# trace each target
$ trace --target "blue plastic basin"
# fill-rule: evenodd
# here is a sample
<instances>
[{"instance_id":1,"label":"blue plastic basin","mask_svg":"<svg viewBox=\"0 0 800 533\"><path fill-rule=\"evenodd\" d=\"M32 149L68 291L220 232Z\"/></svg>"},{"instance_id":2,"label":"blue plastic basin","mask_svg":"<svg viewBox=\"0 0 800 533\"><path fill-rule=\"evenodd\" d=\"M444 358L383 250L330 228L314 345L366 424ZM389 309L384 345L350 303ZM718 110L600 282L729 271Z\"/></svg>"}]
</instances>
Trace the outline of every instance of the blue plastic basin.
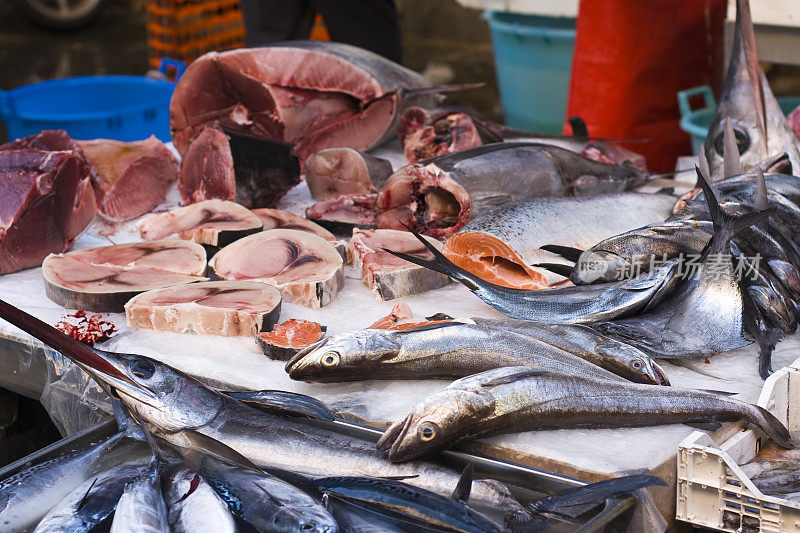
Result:
<instances>
[{"instance_id":1,"label":"blue plastic basin","mask_svg":"<svg viewBox=\"0 0 800 533\"><path fill-rule=\"evenodd\" d=\"M126 141L140 140L154 134L164 142L170 141L169 120L169 103L175 84L167 81L150 79L140 76L126 76L118 75L77 77L40 82L20 87L0 94L0 116L6 125L9 139L20 138L47 129L64 129L72 138L81 139L105 138Z\"/></svg>"},{"instance_id":2,"label":"blue plastic basin","mask_svg":"<svg viewBox=\"0 0 800 533\"><path fill-rule=\"evenodd\" d=\"M547 17L488 11L484 15L490 27L494 52L496 73L506 123L512 127L545 133L560 133L564 125L575 39L575 19Z\"/></svg>"}]
</instances>

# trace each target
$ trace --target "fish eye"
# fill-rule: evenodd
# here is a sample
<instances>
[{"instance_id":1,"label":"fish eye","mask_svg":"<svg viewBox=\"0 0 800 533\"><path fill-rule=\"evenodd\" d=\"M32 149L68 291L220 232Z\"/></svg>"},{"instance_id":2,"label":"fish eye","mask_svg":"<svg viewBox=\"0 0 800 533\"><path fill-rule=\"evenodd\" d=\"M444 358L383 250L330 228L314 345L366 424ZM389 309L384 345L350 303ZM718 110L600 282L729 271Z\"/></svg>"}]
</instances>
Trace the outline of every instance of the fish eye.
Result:
<instances>
[{"instance_id":1,"label":"fish eye","mask_svg":"<svg viewBox=\"0 0 800 533\"><path fill-rule=\"evenodd\" d=\"M338 365L340 361L340 357L338 353L332 351L324 354L321 360L322 364L327 367L334 367Z\"/></svg>"},{"instance_id":2,"label":"fish eye","mask_svg":"<svg viewBox=\"0 0 800 533\"><path fill-rule=\"evenodd\" d=\"M733 128L734 135L740 155L744 153L749 147L751 142L749 136L746 132L735 126ZM724 128L721 128L716 136L714 146L718 154L723 155L724 153Z\"/></svg>"},{"instance_id":3,"label":"fish eye","mask_svg":"<svg viewBox=\"0 0 800 533\"><path fill-rule=\"evenodd\" d=\"M643 366L644 366L642 362L638 360L634 360L631 364L631 366L635 371L639 371L642 370Z\"/></svg>"},{"instance_id":4,"label":"fish eye","mask_svg":"<svg viewBox=\"0 0 800 533\"><path fill-rule=\"evenodd\" d=\"M301 530L306 531L310 531L314 529L315 529L315 525L310 523L305 523L301 525Z\"/></svg>"},{"instance_id":5,"label":"fish eye","mask_svg":"<svg viewBox=\"0 0 800 533\"><path fill-rule=\"evenodd\" d=\"M438 433L438 429L436 425L431 422L425 422L420 425L418 431L418 435L421 441L428 442L436 438Z\"/></svg>"},{"instance_id":6,"label":"fish eye","mask_svg":"<svg viewBox=\"0 0 800 533\"><path fill-rule=\"evenodd\" d=\"M151 378L155 372L155 367L153 363L149 361L138 361L131 364L130 367L131 373L138 378L147 379Z\"/></svg>"}]
</instances>

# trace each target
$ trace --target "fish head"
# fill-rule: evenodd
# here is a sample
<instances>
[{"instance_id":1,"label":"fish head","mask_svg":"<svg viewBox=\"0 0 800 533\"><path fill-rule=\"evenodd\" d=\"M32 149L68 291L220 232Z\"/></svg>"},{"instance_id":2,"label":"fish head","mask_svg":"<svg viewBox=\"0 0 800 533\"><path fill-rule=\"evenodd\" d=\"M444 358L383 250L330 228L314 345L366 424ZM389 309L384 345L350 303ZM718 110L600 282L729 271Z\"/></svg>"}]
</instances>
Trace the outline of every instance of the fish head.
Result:
<instances>
[{"instance_id":1,"label":"fish head","mask_svg":"<svg viewBox=\"0 0 800 533\"><path fill-rule=\"evenodd\" d=\"M289 503L280 507L276 513L271 517L271 531L291 532L302 533L336 533L338 529L336 521L330 513L322 506L310 506Z\"/></svg>"},{"instance_id":2,"label":"fish head","mask_svg":"<svg viewBox=\"0 0 800 533\"><path fill-rule=\"evenodd\" d=\"M94 350L98 358L90 362L78 362L81 366L115 395L133 412L139 415L142 420L161 431L172 432L183 429L200 427L212 419L222 407L222 400L220 396L195 380L167 365L142 355Z\"/></svg>"},{"instance_id":3,"label":"fish head","mask_svg":"<svg viewBox=\"0 0 800 533\"><path fill-rule=\"evenodd\" d=\"M635 347L625 343L614 341L598 344L594 352L603 358L604 362L610 365L615 373L623 376L632 381L640 383L669 386L669 380L664 370L647 355Z\"/></svg>"},{"instance_id":4,"label":"fish head","mask_svg":"<svg viewBox=\"0 0 800 533\"><path fill-rule=\"evenodd\" d=\"M797 140L787 122L758 62L752 20L748 0L738 0L737 15L731 56L720 100L711 123L704 147L709 166L711 181L724 177L724 152L726 123L730 124L739 153L741 168L746 171L770 157L785 151L794 164L800 164L800 154Z\"/></svg>"},{"instance_id":5,"label":"fish head","mask_svg":"<svg viewBox=\"0 0 800 533\"><path fill-rule=\"evenodd\" d=\"M285 369L292 379L301 380L328 380L351 374L356 370L361 372L381 366L399 354L401 346L394 338L394 333L388 330L366 329L337 335L301 351L287 363Z\"/></svg>"},{"instance_id":6,"label":"fish head","mask_svg":"<svg viewBox=\"0 0 800 533\"><path fill-rule=\"evenodd\" d=\"M618 281L625 278L627 273L631 272L631 264L629 260L613 252L602 250L587 250L580 255L569 278L576 285L585 285L595 283Z\"/></svg>"},{"instance_id":7,"label":"fish head","mask_svg":"<svg viewBox=\"0 0 800 533\"><path fill-rule=\"evenodd\" d=\"M453 442L471 433L477 423L493 412L495 403L491 395L481 394L475 391L455 388L449 388L432 396L417 406L407 417L388 428L378 442L378 449L387 454L388 459L393 462L404 461L446 448Z\"/></svg>"}]
</instances>

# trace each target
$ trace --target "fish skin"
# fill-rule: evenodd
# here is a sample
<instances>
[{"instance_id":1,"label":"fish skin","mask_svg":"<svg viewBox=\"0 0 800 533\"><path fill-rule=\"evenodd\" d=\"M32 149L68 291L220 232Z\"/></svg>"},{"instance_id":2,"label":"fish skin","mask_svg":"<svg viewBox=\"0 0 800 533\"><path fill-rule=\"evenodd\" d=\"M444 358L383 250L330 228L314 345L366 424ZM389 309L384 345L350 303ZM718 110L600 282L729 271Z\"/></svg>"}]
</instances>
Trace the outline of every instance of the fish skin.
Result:
<instances>
[{"instance_id":1,"label":"fish skin","mask_svg":"<svg viewBox=\"0 0 800 533\"><path fill-rule=\"evenodd\" d=\"M392 461L405 461L447 448L464 438L482 435L550 428L642 426L705 421L745 420L756 424L781 446L791 447L790 434L777 419L762 408L720 395L696 390L671 387L661 387L617 381L596 380L523 367L506 367L485 372L457 380L445 389L418 404L406 418L395 423L385 432L377 446Z\"/></svg>"},{"instance_id":2,"label":"fish skin","mask_svg":"<svg viewBox=\"0 0 800 533\"><path fill-rule=\"evenodd\" d=\"M53 507L36 527L33 533L49 533L55 531L74 533L87 532L107 518L114 511L126 485L140 478L148 470L148 464L144 462L132 462L122 464L100 473L86 481L63 499L60 503Z\"/></svg>"},{"instance_id":3,"label":"fish skin","mask_svg":"<svg viewBox=\"0 0 800 533\"><path fill-rule=\"evenodd\" d=\"M748 0L738 0L736 21L731 56L721 95L704 146L713 182L723 177L723 140L725 122L729 119L739 142L740 160L745 171L775 154L786 153L795 169L800 169L800 151L797 139L793 133L758 63L752 22Z\"/></svg>"},{"instance_id":4,"label":"fish skin","mask_svg":"<svg viewBox=\"0 0 800 533\"><path fill-rule=\"evenodd\" d=\"M337 521L343 533L407 533L407 524L403 521L391 519L374 512L333 497L323 495L322 502L333 515Z\"/></svg>"},{"instance_id":5,"label":"fish skin","mask_svg":"<svg viewBox=\"0 0 800 533\"><path fill-rule=\"evenodd\" d=\"M633 314L649 308L661 301L671 291L678 280L678 260L667 261L652 272L645 273L634 279L610 283L570 287L543 291L514 289L490 283L455 265L434 247L427 244L419 234L409 228L434 255L434 260L426 260L403 253L386 250L390 253L411 262L445 274L464 285L485 302L510 318L556 323L578 324L602 321Z\"/></svg>"},{"instance_id":6,"label":"fish skin","mask_svg":"<svg viewBox=\"0 0 800 533\"><path fill-rule=\"evenodd\" d=\"M25 530L43 518L52 507L80 485L94 472L102 455L121 440L124 434L119 433L101 442L96 443L86 450L68 453L33 465L4 480L0 485L0 531L20 531Z\"/></svg>"},{"instance_id":7,"label":"fish skin","mask_svg":"<svg viewBox=\"0 0 800 533\"><path fill-rule=\"evenodd\" d=\"M295 533L305 532L316 533L336 533L338 529L334 518L323 506L303 491L267 473L221 459L208 454L202 454L200 457L192 460L200 474L226 502L232 511L259 531ZM191 451L182 451L189 454L196 453Z\"/></svg>"},{"instance_id":8,"label":"fish skin","mask_svg":"<svg viewBox=\"0 0 800 533\"><path fill-rule=\"evenodd\" d=\"M200 475L184 467L168 473L165 477L165 498L168 509L169 526L177 533L211 532L216 533L234 533L236 529L235 522L225 503Z\"/></svg>"},{"instance_id":9,"label":"fish skin","mask_svg":"<svg viewBox=\"0 0 800 533\"><path fill-rule=\"evenodd\" d=\"M669 383L665 376L645 354L622 343L605 338L590 329L571 325L563 326L511 320L474 319L430 325L400 331L369 329L339 334L305 351L286 364L286 369L292 379L307 381L348 381L362 379L418 379L426 377L462 377L498 367L524 365L582 375L587 374L602 379L619 379L614 370L624 378L653 383ZM603 360L613 360L603 368Z\"/></svg>"},{"instance_id":10,"label":"fish skin","mask_svg":"<svg viewBox=\"0 0 800 533\"><path fill-rule=\"evenodd\" d=\"M145 474L127 485L117 503L111 528L111 533L137 532L142 533L171 533L166 504L162 495L159 460L154 458Z\"/></svg>"},{"instance_id":11,"label":"fish skin","mask_svg":"<svg viewBox=\"0 0 800 533\"><path fill-rule=\"evenodd\" d=\"M395 480L358 477L331 477L315 480L316 484L322 492L328 495L383 514L400 517L414 524L421 523L437 530L460 533L499 533L504 530L493 521L461 502Z\"/></svg>"}]
</instances>

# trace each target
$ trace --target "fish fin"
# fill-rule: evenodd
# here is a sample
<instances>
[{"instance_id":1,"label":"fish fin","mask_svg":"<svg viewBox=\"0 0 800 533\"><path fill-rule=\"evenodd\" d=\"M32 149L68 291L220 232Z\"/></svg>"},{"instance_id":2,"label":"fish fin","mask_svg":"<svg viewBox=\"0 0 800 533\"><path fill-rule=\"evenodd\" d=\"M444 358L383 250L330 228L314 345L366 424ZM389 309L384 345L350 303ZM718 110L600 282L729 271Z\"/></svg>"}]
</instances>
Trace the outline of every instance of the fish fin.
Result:
<instances>
[{"instance_id":1,"label":"fish fin","mask_svg":"<svg viewBox=\"0 0 800 533\"><path fill-rule=\"evenodd\" d=\"M579 116L570 116L568 120L573 136L579 138L589 138L588 128L584 120Z\"/></svg>"},{"instance_id":2,"label":"fish fin","mask_svg":"<svg viewBox=\"0 0 800 533\"><path fill-rule=\"evenodd\" d=\"M768 209L770 206L767 196L767 188L764 173L760 166L756 166L756 177L757 177L754 208L759 211Z\"/></svg>"},{"instance_id":3,"label":"fish fin","mask_svg":"<svg viewBox=\"0 0 800 533\"><path fill-rule=\"evenodd\" d=\"M468 463L463 470L458 482L451 497L453 501L467 503L469 499L471 490L474 473L474 466L472 463Z\"/></svg>"},{"instance_id":4,"label":"fish fin","mask_svg":"<svg viewBox=\"0 0 800 533\"><path fill-rule=\"evenodd\" d=\"M489 380L481 384L482 387L490 387L512 383L521 379L524 379L529 377L542 376L550 374L548 371L537 368L527 368Z\"/></svg>"},{"instance_id":5,"label":"fish fin","mask_svg":"<svg viewBox=\"0 0 800 533\"><path fill-rule=\"evenodd\" d=\"M143 430L134 418L130 414L125 407L121 400L113 397L111 402L114 415L116 419L119 430L125 433L125 435L132 439L142 441L146 440Z\"/></svg>"},{"instance_id":6,"label":"fish fin","mask_svg":"<svg viewBox=\"0 0 800 533\"><path fill-rule=\"evenodd\" d=\"M453 320L455 318L451 316L440 312L441 313L436 313L433 315L426 317L425 316L426 320L431 321Z\"/></svg>"},{"instance_id":7,"label":"fish fin","mask_svg":"<svg viewBox=\"0 0 800 533\"><path fill-rule=\"evenodd\" d=\"M743 325L745 329L755 340L759 347L759 354L758 358L759 368L759 374L763 379L767 379L772 372L772 353L776 345L782 340L785 335L780 329L767 326L763 316L747 291L742 291L743 311Z\"/></svg>"},{"instance_id":8,"label":"fish fin","mask_svg":"<svg viewBox=\"0 0 800 533\"><path fill-rule=\"evenodd\" d=\"M568 260L573 262L577 262L584 250L579 249L574 247L563 246L559 245L542 245L540 249L556 254Z\"/></svg>"},{"instance_id":9,"label":"fish fin","mask_svg":"<svg viewBox=\"0 0 800 533\"><path fill-rule=\"evenodd\" d=\"M383 479L391 481L405 481L405 480L418 478L419 477L418 473L413 475L408 475L386 476L380 476L379 479Z\"/></svg>"},{"instance_id":10,"label":"fish fin","mask_svg":"<svg viewBox=\"0 0 800 533\"><path fill-rule=\"evenodd\" d=\"M752 405L755 409L756 413L750 420L760 428L779 446L785 449L794 449L791 435L787 428L771 413L763 407L756 405Z\"/></svg>"},{"instance_id":11,"label":"fish fin","mask_svg":"<svg viewBox=\"0 0 800 533\"><path fill-rule=\"evenodd\" d=\"M739 149L733 129L731 118L726 118L724 123L723 142L724 147L723 160L723 177L727 178L738 175L742 173Z\"/></svg>"},{"instance_id":12,"label":"fish fin","mask_svg":"<svg viewBox=\"0 0 800 533\"><path fill-rule=\"evenodd\" d=\"M531 265L532 267L539 268L559 275L568 278L572 275L574 268L568 265L556 263L538 263Z\"/></svg>"},{"instance_id":13,"label":"fish fin","mask_svg":"<svg viewBox=\"0 0 800 533\"><path fill-rule=\"evenodd\" d=\"M653 194L662 194L670 196L674 196L675 194L675 187L663 187L659 189Z\"/></svg>"},{"instance_id":14,"label":"fish fin","mask_svg":"<svg viewBox=\"0 0 800 533\"><path fill-rule=\"evenodd\" d=\"M463 326L465 322L453 321L447 322L439 322L428 324L424 324L410 328L401 329L395 330L390 330L396 335L401 335L418 332L424 331L435 330L448 327L457 326Z\"/></svg>"},{"instance_id":15,"label":"fish fin","mask_svg":"<svg viewBox=\"0 0 800 533\"><path fill-rule=\"evenodd\" d=\"M182 443L178 444L181 455L193 471L198 471L198 463L199 457L195 456L193 452L209 453L225 460L256 470L261 470L248 459L238 452L220 441L191 429L185 429L180 432L182 438ZM191 453L186 453L188 449Z\"/></svg>"},{"instance_id":16,"label":"fish fin","mask_svg":"<svg viewBox=\"0 0 800 533\"><path fill-rule=\"evenodd\" d=\"M150 449L156 464L162 464L162 458L154 437L138 413L129 410L130 415L137 423L141 429L147 443Z\"/></svg>"},{"instance_id":17,"label":"fish fin","mask_svg":"<svg viewBox=\"0 0 800 533\"><path fill-rule=\"evenodd\" d=\"M728 397L737 395L738 394L737 392L727 391L716 389L700 389L701 391L709 393Z\"/></svg>"},{"instance_id":18,"label":"fish fin","mask_svg":"<svg viewBox=\"0 0 800 533\"><path fill-rule=\"evenodd\" d=\"M302 394L278 390L263 390L261 391L235 392L225 392L223 393L234 399L242 401L262 411L293 416L301 416L314 419L329 420L335 420L335 414L322 402L315 398Z\"/></svg>"},{"instance_id":19,"label":"fish fin","mask_svg":"<svg viewBox=\"0 0 800 533\"><path fill-rule=\"evenodd\" d=\"M712 432L716 431L722 426L722 422L715 422L704 422L684 423L683 425L687 426L691 428L705 431Z\"/></svg>"},{"instance_id":20,"label":"fish fin","mask_svg":"<svg viewBox=\"0 0 800 533\"><path fill-rule=\"evenodd\" d=\"M699 168L702 175L706 177L710 180L712 178L710 170L709 163L706 153L705 149L705 145L701 145L699 152L698 161ZM695 188L700 187L699 182L695 184Z\"/></svg>"},{"instance_id":21,"label":"fish fin","mask_svg":"<svg viewBox=\"0 0 800 533\"><path fill-rule=\"evenodd\" d=\"M90 492L97 482L98 478L95 478L87 489L76 507L76 511L80 511L84 507L88 501L88 497Z\"/></svg>"},{"instance_id":22,"label":"fish fin","mask_svg":"<svg viewBox=\"0 0 800 533\"><path fill-rule=\"evenodd\" d=\"M576 518L593 507L602 503L607 499L625 493L629 493L638 489L650 486L666 486L665 482L659 477L640 474L615 478L567 490L560 494L537 501L530 505L528 509L534 515L546 513L572 518Z\"/></svg>"}]
</instances>

